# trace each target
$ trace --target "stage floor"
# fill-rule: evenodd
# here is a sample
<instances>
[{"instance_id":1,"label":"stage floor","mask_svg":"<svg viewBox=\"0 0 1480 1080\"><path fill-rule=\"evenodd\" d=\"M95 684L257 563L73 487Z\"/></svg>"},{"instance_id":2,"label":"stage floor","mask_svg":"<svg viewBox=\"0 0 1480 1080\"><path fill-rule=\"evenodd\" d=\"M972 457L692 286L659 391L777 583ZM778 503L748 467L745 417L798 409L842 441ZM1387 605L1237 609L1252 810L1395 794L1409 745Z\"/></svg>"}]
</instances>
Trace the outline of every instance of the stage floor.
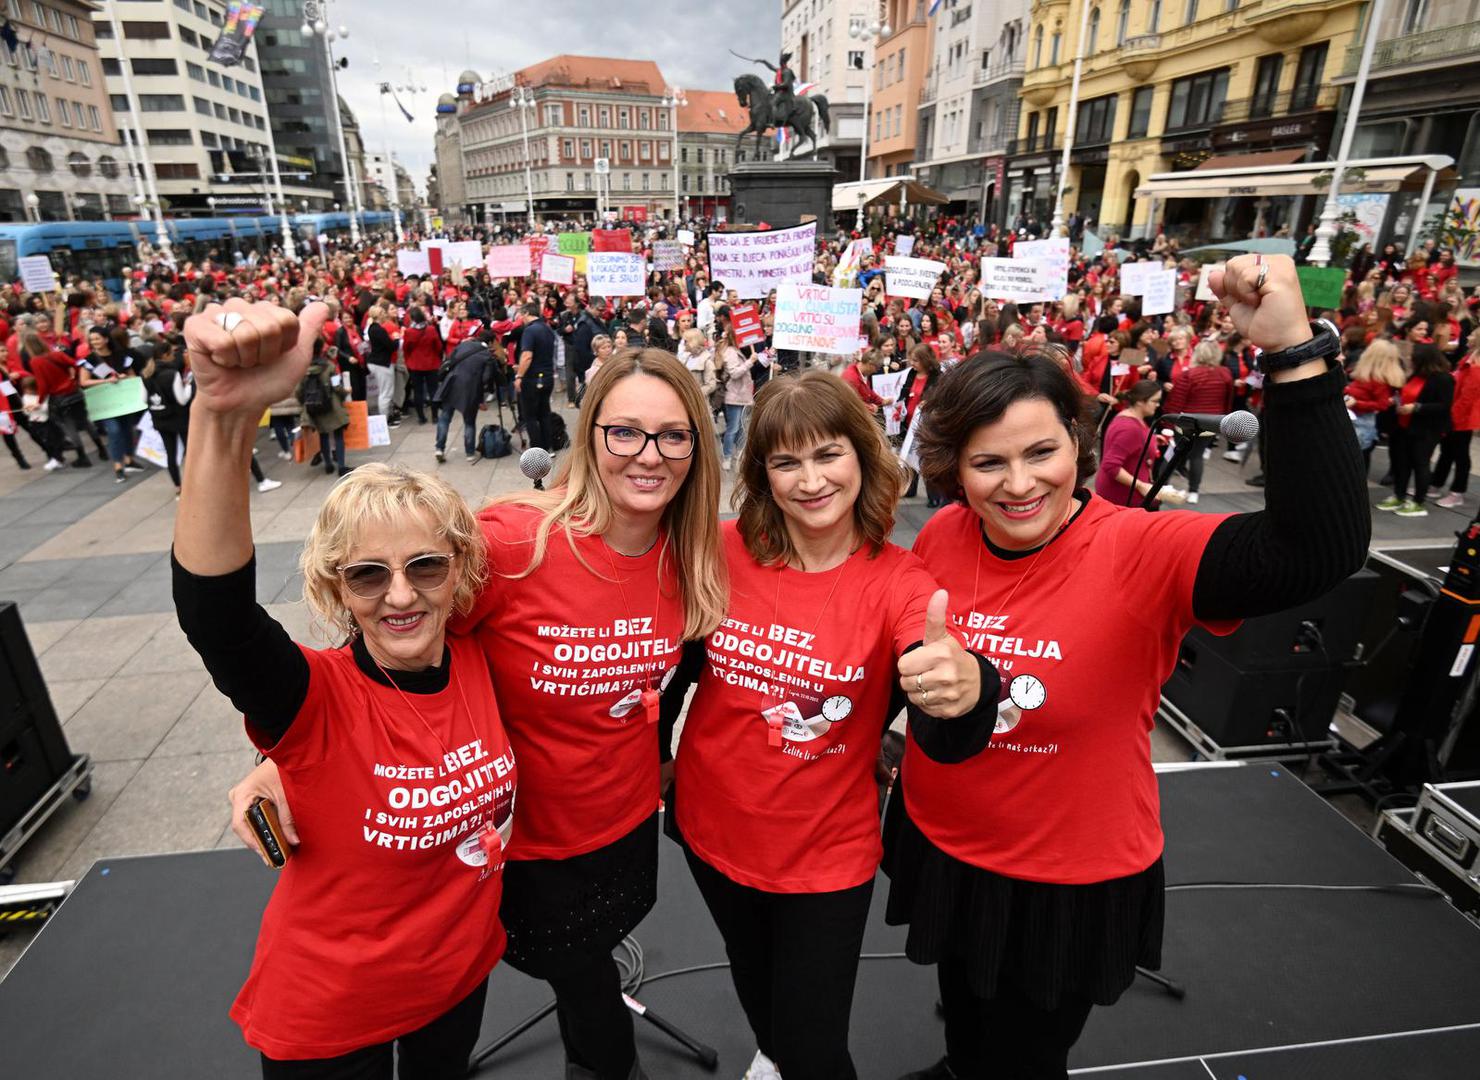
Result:
<instances>
[{"instance_id":1,"label":"stage floor","mask_svg":"<svg viewBox=\"0 0 1480 1080\"><path fill-rule=\"evenodd\" d=\"M1480 1057L1480 930L1442 900L1411 892L1220 887L1244 884L1359 886L1413 884L1410 873L1281 768L1250 766L1174 768L1161 774L1169 885L1164 972L1188 988L1182 1001L1142 981L1112 1009L1097 1010L1070 1063L1075 1074L1172 1080L1455 1080L1476 1076ZM247 852L222 851L99 861L0 986L0 1072L16 1078L251 1078L260 1073L225 1012L247 969L259 914L275 879ZM638 998L720 1052L719 1076L739 1077L755 1050L724 969L655 979L670 970L724 960L723 949L674 846L663 841L661 902L639 930L649 982ZM904 934L881 923L886 880L879 879L866 953L885 955L862 963L853 1020L853 1048L862 1078L891 1078L934 1061L943 1051L932 972L897 958ZM537 1078L561 1075L558 1035L551 1016L487 1063L486 1075ZM544 986L501 966L493 980L482 1036L489 1041L546 1002ZM644 1065L653 1079L706 1075L693 1059L651 1026L638 1023Z\"/></svg>"}]
</instances>

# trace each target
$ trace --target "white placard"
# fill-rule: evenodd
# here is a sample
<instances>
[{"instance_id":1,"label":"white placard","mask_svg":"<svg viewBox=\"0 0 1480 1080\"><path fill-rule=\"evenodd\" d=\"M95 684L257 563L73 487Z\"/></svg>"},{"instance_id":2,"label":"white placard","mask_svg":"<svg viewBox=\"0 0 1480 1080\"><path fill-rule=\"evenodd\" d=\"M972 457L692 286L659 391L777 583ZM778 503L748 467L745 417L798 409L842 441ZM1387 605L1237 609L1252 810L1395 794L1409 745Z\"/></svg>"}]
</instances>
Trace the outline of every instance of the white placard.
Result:
<instances>
[{"instance_id":1,"label":"white placard","mask_svg":"<svg viewBox=\"0 0 1480 1080\"><path fill-rule=\"evenodd\" d=\"M1167 314L1173 311L1175 304L1178 273L1176 269L1159 270L1146 278L1141 311L1142 315Z\"/></svg>"},{"instance_id":2,"label":"white placard","mask_svg":"<svg viewBox=\"0 0 1480 1080\"><path fill-rule=\"evenodd\" d=\"M38 255L21 257L17 261L23 287L28 292L37 293L57 291L57 286L53 270L48 255Z\"/></svg>"},{"instance_id":3,"label":"white placard","mask_svg":"<svg viewBox=\"0 0 1480 1080\"><path fill-rule=\"evenodd\" d=\"M635 253L613 252L593 252L587 256L587 274L588 290L592 296L641 296L645 290L645 266L642 256Z\"/></svg>"},{"instance_id":4,"label":"white placard","mask_svg":"<svg viewBox=\"0 0 1480 1080\"><path fill-rule=\"evenodd\" d=\"M895 251L897 255L904 257L912 255L915 242L915 238L913 234L899 234L895 240Z\"/></svg>"},{"instance_id":5,"label":"white placard","mask_svg":"<svg viewBox=\"0 0 1480 1080\"><path fill-rule=\"evenodd\" d=\"M482 263L483 259L482 243L475 240L443 243L443 264L446 269L459 268L466 271L473 269Z\"/></svg>"},{"instance_id":6,"label":"white placard","mask_svg":"<svg viewBox=\"0 0 1480 1080\"><path fill-rule=\"evenodd\" d=\"M398 250L396 254L398 271L404 276L428 276L430 272L429 258L425 250L412 251L408 250Z\"/></svg>"},{"instance_id":7,"label":"white placard","mask_svg":"<svg viewBox=\"0 0 1480 1080\"><path fill-rule=\"evenodd\" d=\"M736 292L741 299L764 297L783 282L810 283L812 279L816 241L816 222L809 222L797 227L759 232L732 233L712 232L708 234L711 279Z\"/></svg>"},{"instance_id":8,"label":"white placard","mask_svg":"<svg viewBox=\"0 0 1480 1080\"><path fill-rule=\"evenodd\" d=\"M884 406L885 428L886 435L895 435L899 433L906 403L900 399L903 385L909 373L907 369L896 372L884 373L873 375L870 380L873 391L887 402L893 403Z\"/></svg>"},{"instance_id":9,"label":"white placard","mask_svg":"<svg viewBox=\"0 0 1480 1080\"><path fill-rule=\"evenodd\" d=\"M1159 261L1140 261L1123 264L1119 269L1120 291L1121 295L1144 295L1153 275L1163 270Z\"/></svg>"},{"instance_id":10,"label":"white placard","mask_svg":"<svg viewBox=\"0 0 1480 1080\"><path fill-rule=\"evenodd\" d=\"M918 428L925 409L922 404L915 412L899 450L899 458L907 465L918 472L920 464L916 442Z\"/></svg>"},{"instance_id":11,"label":"white placard","mask_svg":"<svg viewBox=\"0 0 1480 1080\"><path fill-rule=\"evenodd\" d=\"M657 240L652 243L653 269L659 271L670 271L684 269L684 255L683 246L680 241Z\"/></svg>"},{"instance_id":12,"label":"white placard","mask_svg":"<svg viewBox=\"0 0 1480 1080\"><path fill-rule=\"evenodd\" d=\"M777 305L773 329L774 348L829 354L850 354L858 350L859 342L862 290L785 282L777 286Z\"/></svg>"},{"instance_id":13,"label":"white placard","mask_svg":"<svg viewBox=\"0 0 1480 1080\"><path fill-rule=\"evenodd\" d=\"M540 276L541 281L564 285L573 285L575 266L575 258L547 252L543 256L541 261Z\"/></svg>"},{"instance_id":14,"label":"white placard","mask_svg":"<svg viewBox=\"0 0 1480 1080\"><path fill-rule=\"evenodd\" d=\"M367 417L367 429L369 446L388 446L391 442L387 417L378 414Z\"/></svg>"},{"instance_id":15,"label":"white placard","mask_svg":"<svg viewBox=\"0 0 1480 1080\"><path fill-rule=\"evenodd\" d=\"M1212 291L1208 282L1210 273L1215 269L1221 269L1225 268L1225 263L1212 263L1201 266L1195 293L1195 298L1201 301L1216 302L1218 298Z\"/></svg>"},{"instance_id":16,"label":"white placard","mask_svg":"<svg viewBox=\"0 0 1480 1080\"><path fill-rule=\"evenodd\" d=\"M1034 260L993 258L981 259L981 290L986 297L996 300L1031 303L1040 301L1046 290L1046 284L1051 272L1043 263Z\"/></svg>"},{"instance_id":17,"label":"white placard","mask_svg":"<svg viewBox=\"0 0 1480 1080\"><path fill-rule=\"evenodd\" d=\"M693 247L696 241L695 233L691 230L687 229L679 229L677 232L677 238L680 243L688 247Z\"/></svg>"},{"instance_id":18,"label":"white placard","mask_svg":"<svg viewBox=\"0 0 1480 1080\"><path fill-rule=\"evenodd\" d=\"M485 263L490 277L495 280L507 278L520 278L528 276L531 271L531 257L529 248L526 244L492 245L486 255Z\"/></svg>"},{"instance_id":19,"label":"white placard","mask_svg":"<svg viewBox=\"0 0 1480 1080\"><path fill-rule=\"evenodd\" d=\"M886 293L891 297L899 296L928 299L933 289L940 284L940 275L947 269L943 262L888 255L885 259Z\"/></svg>"},{"instance_id":20,"label":"white placard","mask_svg":"<svg viewBox=\"0 0 1480 1080\"><path fill-rule=\"evenodd\" d=\"M1070 241L1067 237L1030 241L1017 241L1013 248L1013 258L1040 262L1048 269L1043 291L1034 300L1045 302L1055 302L1061 300L1068 292L1068 274L1070 258Z\"/></svg>"}]
</instances>

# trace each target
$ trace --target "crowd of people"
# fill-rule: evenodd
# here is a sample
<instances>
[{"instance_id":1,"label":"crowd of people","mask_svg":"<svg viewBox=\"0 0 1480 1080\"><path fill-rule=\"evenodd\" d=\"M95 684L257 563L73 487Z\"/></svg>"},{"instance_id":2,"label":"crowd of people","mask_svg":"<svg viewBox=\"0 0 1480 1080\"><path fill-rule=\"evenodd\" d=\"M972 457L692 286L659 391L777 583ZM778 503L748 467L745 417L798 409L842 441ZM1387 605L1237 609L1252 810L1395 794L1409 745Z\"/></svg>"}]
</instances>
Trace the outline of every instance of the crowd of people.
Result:
<instances>
[{"instance_id":1,"label":"crowd of people","mask_svg":"<svg viewBox=\"0 0 1480 1080\"><path fill-rule=\"evenodd\" d=\"M946 1054L912 1078L1059 1077L1092 1009L1118 1000L1140 966L1158 966L1163 916L1162 837L1146 732L1180 640L1193 624L1218 632L1321 594L1363 564L1371 524L1361 452L1387 439L1402 513L1453 470L1458 494L1469 471L1473 302L1449 275L1384 263L1352 279L1337 311L1308 312L1291 259L1241 255L1210 275L1213 302L1196 299L1197 266L1150 245L1071 256L1068 293L1055 303L997 303L979 288L978 259L1011 252L1013 238L944 218L909 224L914 256L944 263L939 287L924 301L891 296L882 264L897 231L881 224L859 266L862 349L842 358L794 353L773 344L774 294L756 300L766 339L738 344L735 290L709 275L701 236L681 270L653 272L644 296L614 299L534 280L492 281L482 269L405 277L386 238L293 265L279 259L136 269L116 302L96 282L9 300L21 345L7 350L13 420L54 462L98 443L126 479L135 448L132 417L96 431L80 394L91 379L143 378L152 427L185 454L173 558L180 625L266 760L230 793L237 832L255 845L243 811L266 798L291 850L233 1014L269 1077L385 1076L396 1053L404 1076L460 1076L476 1043L491 968L504 961L552 986L569 1076L624 1080L643 1075L612 949L654 905L660 830L677 842L722 937L755 1049L749 1080L855 1077L847 1023L876 870L889 874L888 920L907 925L909 959L938 969ZM308 428L320 437L323 468L340 473L303 548L304 599L344 643L322 651L299 646L256 604L248 475L260 440L292 458ZM1277 490L1258 515L1146 513L1161 411L1220 413L1241 406L1262 413L1259 440L1226 451L1280 462L1250 479ZM479 425L504 408L530 445L560 452L550 486L470 509L440 475L454 418L476 463ZM426 471L344 460L347 402L396 425L436 425ZM1149 318L1117 282L1128 259L1162 259L1180 274L1176 310ZM881 835L876 769L882 735L903 710L907 743ZM889 542L901 499L922 495L940 509L908 552ZM851 236L819 239L815 279L831 283ZM1161 502L1196 501L1204 464L1197 454ZM1106 642L1139 640L1145 661L1129 674ZM731 473L737 521L719 522L724 473ZM893 397L877 392L872 375L907 372ZM899 440L913 429L918 469L901 465Z\"/></svg>"}]
</instances>

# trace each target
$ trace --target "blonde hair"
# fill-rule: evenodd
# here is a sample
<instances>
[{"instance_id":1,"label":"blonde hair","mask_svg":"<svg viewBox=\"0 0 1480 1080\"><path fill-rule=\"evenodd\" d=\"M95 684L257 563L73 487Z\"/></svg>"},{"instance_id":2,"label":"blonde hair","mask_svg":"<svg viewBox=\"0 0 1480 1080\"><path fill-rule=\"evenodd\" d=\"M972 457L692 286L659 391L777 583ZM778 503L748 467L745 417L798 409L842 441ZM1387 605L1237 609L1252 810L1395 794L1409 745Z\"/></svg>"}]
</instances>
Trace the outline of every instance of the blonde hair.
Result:
<instances>
[{"instance_id":1,"label":"blonde hair","mask_svg":"<svg viewBox=\"0 0 1480 1080\"><path fill-rule=\"evenodd\" d=\"M1202 367L1220 367L1223 359L1223 352L1221 348L1216 342L1208 340L1202 340L1194 347L1192 355L1192 365Z\"/></svg>"},{"instance_id":2,"label":"blonde hair","mask_svg":"<svg viewBox=\"0 0 1480 1080\"><path fill-rule=\"evenodd\" d=\"M638 374L660 380L679 396L697 437L688 477L664 510L662 523L670 538L665 547L675 561L685 615L684 638L697 639L715 630L728 608L729 592L727 567L721 544L718 516L721 475L710 411L692 374L669 351L653 348L626 348L606 360L589 383L567 453L546 492L520 492L493 498L488 505L519 504L542 511L529 565L513 578L525 578L542 564L553 528L564 529L573 554L585 564L575 543L577 536L601 536L612 526L612 506L598 471L595 455L596 419L604 400L619 381Z\"/></svg>"},{"instance_id":3,"label":"blonde hair","mask_svg":"<svg viewBox=\"0 0 1480 1080\"><path fill-rule=\"evenodd\" d=\"M321 507L298 561L304 577L304 599L317 617L347 639L358 631L340 592L341 580L337 568L349 558L356 542L364 536L367 525L393 525L418 512L424 514L440 538L447 541L455 555L453 609L458 614L468 612L487 579L486 542L471 510L462 496L439 477L383 463L369 463L359 467L336 484Z\"/></svg>"},{"instance_id":4,"label":"blonde hair","mask_svg":"<svg viewBox=\"0 0 1480 1080\"><path fill-rule=\"evenodd\" d=\"M732 504L739 513L739 530L749 553L761 564L785 563L796 557L796 550L787 530L784 515L772 496L766 462L771 453L794 450L841 435L852 443L861 469L861 487L853 508L854 525L859 539L871 547L870 558L878 554L889 540L905 478L895 455L859 395L836 375L814 369L795 376L771 379L756 396L737 483L732 494Z\"/></svg>"},{"instance_id":5,"label":"blonde hair","mask_svg":"<svg viewBox=\"0 0 1480 1080\"><path fill-rule=\"evenodd\" d=\"M692 328L685 331L681 336L681 340L691 354L696 356L704 352L708 343L703 331Z\"/></svg>"},{"instance_id":6,"label":"blonde hair","mask_svg":"<svg viewBox=\"0 0 1480 1080\"><path fill-rule=\"evenodd\" d=\"M1061 315L1066 320L1073 319L1079 317L1080 309L1080 302L1078 294L1067 294L1061 301Z\"/></svg>"},{"instance_id":7,"label":"blonde hair","mask_svg":"<svg viewBox=\"0 0 1480 1080\"><path fill-rule=\"evenodd\" d=\"M1378 338L1371 342L1363 351L1351 374L1352 381L1367 381L1383 383L1394 388L1401 388L1407 382L1407 375L1398 348L1392 341L1385 338Z\"/></svg>"}]
</instances>

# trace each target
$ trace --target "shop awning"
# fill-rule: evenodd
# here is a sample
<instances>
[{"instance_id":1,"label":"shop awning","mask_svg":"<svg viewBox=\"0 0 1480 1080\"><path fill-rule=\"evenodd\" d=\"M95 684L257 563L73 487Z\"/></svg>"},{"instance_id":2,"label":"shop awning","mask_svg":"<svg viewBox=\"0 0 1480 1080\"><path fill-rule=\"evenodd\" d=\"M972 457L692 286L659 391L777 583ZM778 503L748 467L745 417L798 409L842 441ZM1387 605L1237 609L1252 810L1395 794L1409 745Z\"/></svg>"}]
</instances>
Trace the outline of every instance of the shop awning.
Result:
<instances>
[{"instance_id":1,"label":"shop awning","mask_svg":"<svg viewBox=\"0 0 1480 1080\"><path fill-rule=\"evenodd\" d=\"M1210 159L1198 168L1184 172L1155 174L1134 191L1137 198L1216 198L1228 196L1292 196L1325 194L1334 162L1286 164L1264 162L1224 168L1206 168L1210 165L1233 157ZM1431 171L1439 181L1452 177L1453 158L1444 155L1426 155L1413 157L1355 160L1348 162L1341 189L1345 193L1392 192L1408 187L1419 188ZM1247 155L1252 158L1269 155Z\"/></svg>"},{"instance_id":2,"label":"shop awning","mask_svg":"<svg viewBox=\"0 0 1480 1080\"><path fill-rule=\"evenodd\" d=\"M833 190L832 205L834 212L856 211L860 207L906 203L913 205L943 205L950 201L947 196L926 186L913 178L897 176L835 185Z\"/></svg>"}]
</instances>

